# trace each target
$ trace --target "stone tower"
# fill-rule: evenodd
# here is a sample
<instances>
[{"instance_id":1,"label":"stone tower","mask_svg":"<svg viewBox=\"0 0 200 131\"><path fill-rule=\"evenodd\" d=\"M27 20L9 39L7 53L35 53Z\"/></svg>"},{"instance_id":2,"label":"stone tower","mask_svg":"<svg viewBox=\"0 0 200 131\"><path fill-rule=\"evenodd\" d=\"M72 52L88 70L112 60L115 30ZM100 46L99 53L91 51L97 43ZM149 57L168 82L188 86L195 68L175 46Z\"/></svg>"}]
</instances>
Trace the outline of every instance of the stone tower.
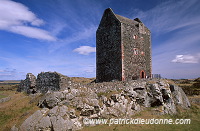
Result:
<instances>
[{"instance_id":1,"label":"stone tower","mask_svg":"<svg viewBox=\"0 0 200 131\"><path fill-rule=\"evenodd\" d=\"M137 18L133 20L124 17L116 14L112 11L113 10L109 8L104 11L104 13L96 33L96 81L99 82L109 81L116 80L123 81L140 79L147 78L151 77L151 72L152 68L151 63L151 39L150 30Z\"/></svg>"}]
</instances>

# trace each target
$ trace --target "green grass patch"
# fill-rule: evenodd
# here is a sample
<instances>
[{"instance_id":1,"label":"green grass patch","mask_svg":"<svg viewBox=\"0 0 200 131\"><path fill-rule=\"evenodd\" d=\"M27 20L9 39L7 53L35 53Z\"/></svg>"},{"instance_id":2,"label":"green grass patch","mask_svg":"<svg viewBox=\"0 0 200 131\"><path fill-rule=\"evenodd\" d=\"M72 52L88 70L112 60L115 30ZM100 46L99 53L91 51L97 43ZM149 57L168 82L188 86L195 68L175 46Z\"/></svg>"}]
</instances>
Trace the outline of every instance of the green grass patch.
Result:
<instances>
[{"instance_id":1,"label":"green grass patch","mask_svg":"<svg viewBox=\"0 0 200 131\"><path fill-rule=\"evenodd\" d=\"M32 107L30 106L26 107L24 107L19 110L20 113L24 113L32 109Z\"/></svg>"},{"instance_id":2,"label":"green grass patch","mask_svg":"<svg viewBox=\"0 0 200 131\"><path fill-rule=\"evenodd\" d=\"M12 115L5 114L5 112L0 112L0 125L3 125L8 122L8 119L9 121L12 117Z\"/></svg>"},{"instance_id":3,"label":"green grass patch","mask_svg":"<svg viewBox=\"0 0 200 131\"><path fill-rule=\"evenodd\" d=\"M8 97L6 95L0 94L0 99L3 98Z\"/></svg>"},{"instance_id":4,"label":"green grass patch","mask_svg":"<svg viewBox=\"0 0 200 131\"><path fill-rule=\"evenodd\" d=\"M36 105L37 101L36 98L33 98L33 99L27 96L22 93L18 93L15 91L9 90L5 90L0 92L1 95L4 95L8 96L8 95L12 97L8 102L1 103L0 108L0 131L5 131L10 130L13 125L15 125L19 127L26 118L35 112L38 108ZM32 100L34 102L29 102Z\"/></svg>"}]
</instances>

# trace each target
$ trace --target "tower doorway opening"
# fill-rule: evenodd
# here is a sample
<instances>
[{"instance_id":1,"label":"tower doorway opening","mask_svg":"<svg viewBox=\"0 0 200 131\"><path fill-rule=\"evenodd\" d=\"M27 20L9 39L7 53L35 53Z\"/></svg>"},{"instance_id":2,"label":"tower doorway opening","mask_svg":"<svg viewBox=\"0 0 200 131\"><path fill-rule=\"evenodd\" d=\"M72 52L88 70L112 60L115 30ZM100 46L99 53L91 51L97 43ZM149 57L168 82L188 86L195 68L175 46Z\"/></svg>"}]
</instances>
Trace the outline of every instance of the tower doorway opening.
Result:
<instances>
[{"instance_id":1,"label":"tower doorway opening","mask_svg":"<svg viewBox=\"0 0 200 131\"><path fill-rule=\"evenodd\" d=\"M141 79L145 78L145 72L142 70L140 73L140 77Z\"/></svg>"}]
</instances>

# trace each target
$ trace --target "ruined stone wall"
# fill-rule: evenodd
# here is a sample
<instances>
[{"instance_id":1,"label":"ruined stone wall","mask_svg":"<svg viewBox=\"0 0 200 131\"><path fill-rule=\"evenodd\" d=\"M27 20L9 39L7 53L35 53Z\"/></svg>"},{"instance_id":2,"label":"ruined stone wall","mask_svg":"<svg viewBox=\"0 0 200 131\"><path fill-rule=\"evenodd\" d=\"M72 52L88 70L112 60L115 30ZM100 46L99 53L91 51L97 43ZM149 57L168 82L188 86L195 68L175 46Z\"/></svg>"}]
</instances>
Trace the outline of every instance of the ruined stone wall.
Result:
<instances>
[{"instance_id":1,"label":"ruined stone wall","mask_svg":"<svg viewBox=\"0 0 200 131\"><path fill-rule=\"evenodd\" d=\"M17 91L21 91L19 92L23 91L29 94L29 93L33 93L37 90L35 89L36 83L36 77L31 73L27 73L26 78L25 80L21 80L20 84L17 90Z\"/></svg>"},{"instance_id":2,"label":"ruined stone wall","mask_svg":"<svg viewBox=\"0 0 200 131\"><path fill-rule=\"evenodd\" d=\"M67 88L68 84L70 84L69 82L69 78L59 73L55 72L43 72L39 74L38 75L36 81L37 92L38 91L42 93L46 93L48 91L56 91L61 90L65 88Z\"/></svg>"},{"instance_id":3,"label":"ruined stone wall","mask_svg":"<svg viewBox=\"0 0 200 131\"><path fill-rule=\"evenodd\" d=\"M75 83L70 80L70 78L59 73L55 72L40 72L42 73L38 74L37 79L36 78L32 73L28 73L25 80L22 80L17 90L17 91L21 92L23 91L29 94L39 93L45 93L49 91L61 91L67 89L71 87L75 87L80 85L74 84Z\"/></svg>"},{"instance_id":4,"label":"ruined stone wall","mask_svg":"<svg viewBox=\"0 0 200 131\"><path fill-rule=\"evenodd\" d=\"M111 11L112 10L106 10L102 19L96 34L96 46L97 50L96 55L96 59L97 63L96 68L96 76L97 82L108 81L115 80L113 79L120 80L121 80L121 71L122 73L121 64L121 23L117 20L115 16Z\"/></svg>"}]
</instances>

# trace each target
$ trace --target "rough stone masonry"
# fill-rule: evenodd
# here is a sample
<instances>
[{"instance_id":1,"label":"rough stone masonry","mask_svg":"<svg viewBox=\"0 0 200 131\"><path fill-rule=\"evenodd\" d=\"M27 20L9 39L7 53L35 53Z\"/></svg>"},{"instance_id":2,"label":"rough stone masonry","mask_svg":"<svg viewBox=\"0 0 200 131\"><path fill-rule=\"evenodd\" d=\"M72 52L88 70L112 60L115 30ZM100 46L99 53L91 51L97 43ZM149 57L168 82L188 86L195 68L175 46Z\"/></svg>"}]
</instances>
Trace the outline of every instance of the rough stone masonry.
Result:
<instances>
[{"instance_id":1,"label":"rough stone masonry","mask_svg":"<svg viewBox=\"0 0 200 131\"><path fill-rule=\"evenodd\" d=\"M147 78L151 77L152 64L151 63L151 45L150 30L137 18L133 20L124 17L116 14L112 11L113 10L109 8L105 10L102 18L96 33L96 76L97 82L100 82L116 80L123 81L140 79Z\"/></svg>"},{"instance_id":2,"label":"rough stone masonry","mask_svg":"<svg viewBox=\"0 0 200 131\"><path fill-rule=\"evenodd\" d=\"M28 94L32 94L40 92L41 93L45 93L49 91L55 91L62 90L69 87L72 84L69 77L68 77L56 72L42 72L38 74L37 79L32 73L28 73L26 76L26 79L21 81L20 86L19 84L18 90L19 92L23 91L27 93Z\"/></svg>"}]
</instances>

